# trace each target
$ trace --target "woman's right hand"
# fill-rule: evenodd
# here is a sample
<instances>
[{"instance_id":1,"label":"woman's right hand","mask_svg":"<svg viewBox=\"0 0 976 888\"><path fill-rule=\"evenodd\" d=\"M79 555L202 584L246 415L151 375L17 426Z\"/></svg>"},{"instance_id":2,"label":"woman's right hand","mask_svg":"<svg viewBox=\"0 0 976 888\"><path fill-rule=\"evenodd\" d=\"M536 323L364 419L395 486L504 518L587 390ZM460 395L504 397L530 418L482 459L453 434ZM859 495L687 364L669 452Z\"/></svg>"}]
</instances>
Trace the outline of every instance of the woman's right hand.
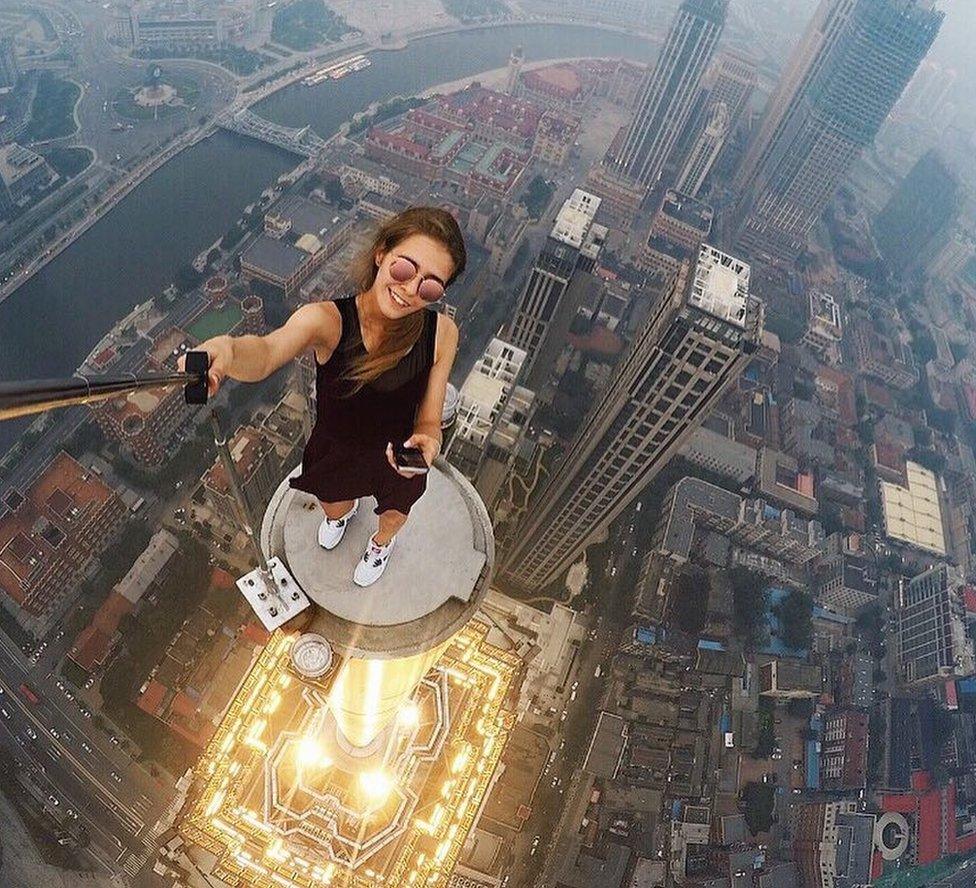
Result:
<instances>
[{"instance_id":1,"label":"woman's right hand","mask_svg":"<svg viewBox=\"0 0 976 888\"><path fill-rule=\"evenodd\" d=\"M214 397L228 374L233 362L233 342L229 336L220 336L209 339L198 346L193 351L205 351L209 357L208 384L208 398ZM180 355L177 362L178 370L183 373L185 369L185 355Z\"/></svg>"}]
</instances>

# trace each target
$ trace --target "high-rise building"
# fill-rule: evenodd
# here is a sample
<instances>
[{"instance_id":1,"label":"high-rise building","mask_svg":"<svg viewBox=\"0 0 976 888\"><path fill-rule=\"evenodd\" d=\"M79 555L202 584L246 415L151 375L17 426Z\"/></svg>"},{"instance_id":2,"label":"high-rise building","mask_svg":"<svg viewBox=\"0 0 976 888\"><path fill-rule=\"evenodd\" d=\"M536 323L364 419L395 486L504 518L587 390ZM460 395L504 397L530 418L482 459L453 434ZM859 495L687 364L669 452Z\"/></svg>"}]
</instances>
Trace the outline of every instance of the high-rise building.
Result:
<instances>
[{"instance_id":1,"label":"high-rise building","mask_svg":"<svg viewBox=\"0 0 976 888\"><path fill-rule=\"evenodd\" d=\"M728 108L724 103L720 102L713 106L711 115L705 127L696 140L680 173L676 187L678 191L696 197L701 190L724 146L730 130L731 123Z\"/></svg>"},{"instance_id":2,"label":"high-rise building","mask_svg":"<svg viewBox=\"0 0 976 888\"><path fill-rule=\"evenodd\" d=\"M874 222L875 239L880 252L889 268L901 274L933 257L931 248L954 219L962 201L958 179L940 157L938 150L932 149L922 156L896 189Z\"/></svg>"},{"instance_id":3,"label":"high-rise building","mask_svg":"<svg viewBox=\"0 0 976 888\"><path fill-rule=\"evenodd\" d=\"M8 34L0 34L0 88L11 87L15 86L18 80L20 72L15 51L15 45L13 37Z\"/></svg>"},{"instance_id":4,"label":"high-rise building","mask_svg":"<svg viewBox=\"0 0 976 888\"><path fill-rule=\"evenodd\" d=\"M638 104L638 111L619 150L612 159L614 169L648 189L654 185L687 121L696 100L703 75L710 61L724 25L728 0L684 0L672 24L656 64L644 84Z\"/></svg>"},{"instance_id":5,"label":"high-rise building","mask_svg":"<svg viewBox=\"0 0 976 888\"><path fill-rule=\"evenodd\" d=\"M510 689L521 667L517 652L498 648L488 640L489 627L480 615L492 571L494 544L488 512L468 481L440 458L429 472L427 492L415 507L421 513L398 536L398 558L377 582L352 594L352 569L370 532L365 525L349 525L351 540L328 554L314 542L320 511L314 498L293 490L285 479L273 496L262 523L261 543L275 576L275 593L259 597L260 575L256 570L237 582L263 619L293 617L305 592L311 620L303 634L274 632L238 687L188 784L185 805L178 822L179 840L167 848L166 865L190 885L399 885L409 883L446 885L482 806L516 718Z\"/></svg>"},{"instance_id":6,"label":"high-rise building","mask_svg":"<svg viewBox=\"0 0 976 888\"><path fill-rule=\"evenodd\" d=\"M542 588L559 576L643 490L701 422L726 387L734 381L758 347L762 328L762 304L749 294L750 266L706 244L701 247L693 269L686 264L661 293L645 324L616 370L615 378L582 425L565 458L531 506L509 551L502 554L501 567L505 582L529 590Z\"/></svg>"},{"instance_id":7,"label":"high-rise building","mask_svg":"<svg viewBox=\"0 0 976 888\"><path fill-rule=\"evenodd\" d=\"M747 56L727 50L717 56L706 74L704 86L708 93L709 108L721 103L726 105L732 125L737 122L748 104L757 83L758 78L756 62Z\"/></svg>"},{"instance_id":8,"label":"high-rise building","mask_svg":"<svg viewBox=\"0 0 976 888\"><path fill-rule=\"evenodd\" d=\"M976 669L976 655L973 641L967 633L964 604L961 592L963 577L959 569L942 564L926 571L905 583L902 589L897 614L898 640L897 656L904 680L910 684L922 684L971 675Z\"/></svg>"},{"instance_id":9,"label":"high-rise building","mask_svg":"<svg viewBox=\"0 0 976 888\"><path fill-rule=\"evenodd\" d=\"M445 447L445 455L451 464L457 468L478 488L478 479L481 468L487 458L491 437L506 410L508 402L514 397L533 394L518 385L526 356L525 352L496 337L491 340L465 380L459 392L456 427L449 449ZM481 494L486 503L490 499Z\"/></svg>"},{"instance_id":10,"label":"high-rise building","mask_svg":"<svg viewBox=\"0 0 976 888\"><path fill-rule=\"evenodd\" d=\"M771 153L780 143L792 119L801 110L802 100L811 82L820 72L844 29L858 0L821 0L787 66L766 106L761 123L751 142L737 173L735 186L743 191L751 187L757 172L768 160Z\"/></svg>"},{"instance_id":11,"label":"high-rise building","mask_svg":"<svg viewBox=\"0 0 976 888\"><path fill-rule=\"evenodd\" d=\"M738 246L755 258L773 261L792 261L804 247L808 233L830 201L837 186L864 147L870 144L937 35L945 14L915 0L824 0L805 36L745 160L738 180L743 189L734 221Z\"/></svg>"},{"instance_id":12,"label":"high-rise building","mask_svg":"<svg viewBox=\"0 0 976 888\"><path fill-rule=\"evenodd\" d=\"M606 227L593 223L602 199L580 189L576 189L560 210L545 244L534 265L521 295L506 337L507 341L526 353L523 369L523 377L529 373L538 358L573 274L578 270L592 271L607 231Z\"/></svg>"}]
</instances>

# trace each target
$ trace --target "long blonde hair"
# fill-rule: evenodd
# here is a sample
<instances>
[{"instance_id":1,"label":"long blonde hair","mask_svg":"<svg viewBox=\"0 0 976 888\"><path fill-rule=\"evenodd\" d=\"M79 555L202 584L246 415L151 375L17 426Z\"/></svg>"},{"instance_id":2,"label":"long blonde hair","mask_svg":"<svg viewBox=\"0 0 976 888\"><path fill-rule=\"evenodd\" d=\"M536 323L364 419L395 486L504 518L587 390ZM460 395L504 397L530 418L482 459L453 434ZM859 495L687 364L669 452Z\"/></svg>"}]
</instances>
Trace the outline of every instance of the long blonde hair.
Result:
<instances>
[{"instance_id":1,"label":"long blonde hair","mask_svg":"<svg viewBox=\"0 0 976 888\"><path fill-rule=\"evenodd\" d=\"M463 272L466 262L466 252L461 231L453 216L445 210L434 207L420 206L407 209L382 224L376 231L369 245L357 255L350 269L350 280L360 293L373 287L378 270L375 260L376 252L387 252L412 235L423 234L443 245L450 255L454 266L447 285ZM396 364L407 354L420 337L426 315L426 311L418 311L388 325L384 338L375 350L353 359L342 377L353 383L352 394Z\"/></svg>"}]
</instances>

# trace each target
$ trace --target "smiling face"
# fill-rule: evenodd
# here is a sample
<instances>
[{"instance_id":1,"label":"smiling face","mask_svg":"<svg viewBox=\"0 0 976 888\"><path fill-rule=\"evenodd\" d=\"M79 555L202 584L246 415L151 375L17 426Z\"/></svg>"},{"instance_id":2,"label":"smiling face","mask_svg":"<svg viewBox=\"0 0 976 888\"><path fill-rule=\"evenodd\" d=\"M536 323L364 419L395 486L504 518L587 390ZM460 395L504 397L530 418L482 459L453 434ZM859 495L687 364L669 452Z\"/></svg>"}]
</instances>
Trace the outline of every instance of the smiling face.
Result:
<instances>
[{"instance_id":1,"label":"smiling face","mask_svg":"<svg viewBox=\"0 0 976 888\"><path fill-rule=\"evenodd\" d=\"M446 285L454 271L454 263L446 247L435 239L423 234L412 234L401 241L385 253L379 250L373 258L377 265L377 274L372 289L378 305L384 316L395 320L421 310L430 304L422 298L418 292L421 282L426 277L431 277ZM395 280L390 273L390 266L399 257L406 257L420 270L412 278L402 283Z\"/></svg>"}]
</instances>

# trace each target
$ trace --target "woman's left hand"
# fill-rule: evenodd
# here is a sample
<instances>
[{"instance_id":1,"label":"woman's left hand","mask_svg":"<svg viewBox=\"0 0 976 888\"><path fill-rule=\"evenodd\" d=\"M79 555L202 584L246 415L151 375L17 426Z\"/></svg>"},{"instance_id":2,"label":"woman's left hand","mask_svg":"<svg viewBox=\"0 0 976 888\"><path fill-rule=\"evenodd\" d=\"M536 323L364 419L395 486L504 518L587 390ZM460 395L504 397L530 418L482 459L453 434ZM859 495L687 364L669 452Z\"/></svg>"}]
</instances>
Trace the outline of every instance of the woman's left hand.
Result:
<instances>
[{"instance_id":1,"label":"woman's left hand","mask_svg":"<svg viewBox=\"0 0 976 888\"><path fill-rule=\"evenodd\" d=\"M416 448L420 449L429 468L440 451L440 443L436 438L422 433L415 433L404 442L403 446ZM404 477L411 478L418 477L415 473L404 472L397 467L393 453L393 444L389 443L386 450L387 459L391 467L399 474Z\"/></svg>"}]
</instances>

